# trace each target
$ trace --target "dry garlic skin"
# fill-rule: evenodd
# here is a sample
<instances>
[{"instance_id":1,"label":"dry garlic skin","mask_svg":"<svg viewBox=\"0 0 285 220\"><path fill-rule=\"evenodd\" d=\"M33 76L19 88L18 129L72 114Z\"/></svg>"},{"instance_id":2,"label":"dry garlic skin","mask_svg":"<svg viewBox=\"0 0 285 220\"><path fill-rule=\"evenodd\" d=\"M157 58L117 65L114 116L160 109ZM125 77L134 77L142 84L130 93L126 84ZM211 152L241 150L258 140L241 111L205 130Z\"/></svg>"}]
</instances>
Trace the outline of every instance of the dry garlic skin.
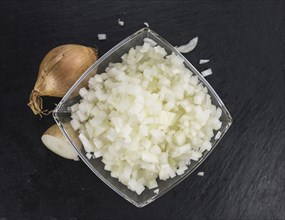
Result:
<instances>
[{"instance_id":1,"label":"dry garlic skin","mask_svg":"<svg viewBox=\"0 0 285 220\"><path fill-rule=\"evenodd\" d=\"M72 106L72 115L71 126L80 133L79 137L86 151L94 158L100 158L105 165L105 169L109 171L111 176L117 179L131 190L140 195L146 188L152 189L157 187L157 179L166 180L183 174L192 160L197 161L202 157L202 153L212 148L210 141L214 134L214 130L218 130L222 124L219 119L222 113L221 109L213 105L207 89L191 71L185 67L182 59L173 53L168 55L165 50L150 39L146 38L143 45L132 48L122 56L122 62L109 64L104 73L95 76L89 80L88 88L82 88L79 93L82 98L79 103Z\"/></svg>"}]
</instances>

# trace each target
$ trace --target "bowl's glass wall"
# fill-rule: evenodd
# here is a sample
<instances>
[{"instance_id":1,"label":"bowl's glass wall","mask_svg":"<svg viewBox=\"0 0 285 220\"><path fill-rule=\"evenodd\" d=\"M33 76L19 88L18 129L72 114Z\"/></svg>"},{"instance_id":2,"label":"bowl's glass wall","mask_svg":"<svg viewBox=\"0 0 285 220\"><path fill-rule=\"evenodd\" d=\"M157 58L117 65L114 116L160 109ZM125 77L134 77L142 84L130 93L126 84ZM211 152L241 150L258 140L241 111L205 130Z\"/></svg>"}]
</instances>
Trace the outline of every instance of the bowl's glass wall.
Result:
<instances>
[{"instance_id":1,"label":"bowl's glass wall","mask_svg":"<svg viewBox=\"0 0 285 220\"><path fill-rule=\"evenodd\" d=\"M229 113L223 103L209 84L193 66L190 62L185 59L178 51L165 40L149 29L145 28L127 38L109 51L88 69L69 91L58 105L54 112L54 117L59 126L71 143L81 158L97 176L115 191L130 202L139 207L142 207L154 200L168 191L184 179L208 156L219 141L223 136L231 124L232 120ZM70 108L73 104L77 103L80 99L78 92L80 88L86 86L90 77L103 72L110 62L121 62L121 56L129 51L130 48L138 45L142 45L144 37L148 37L156 42L161 46L164 47L167 53L175 53L182 57L185 61L185 66L198 76L202 82L208 89L210 95L211 95L213 104L221 108L223 113L221 117L222 125L220 131L222 134L218 140L213 139L211 140L213 147L211 151L204 153L202 158L197 162L193 162L188 166L188 170L182 175L166 181L158 181L159 194L156 194L151 190L146 189L140 196L130 190L116 179L110 176L110 172L104 170L104 165L100 158L88 160L86 157L84 149L77 146L72 141L67 133L63 123L71 120Z\"/></svg>"}]
</instances>

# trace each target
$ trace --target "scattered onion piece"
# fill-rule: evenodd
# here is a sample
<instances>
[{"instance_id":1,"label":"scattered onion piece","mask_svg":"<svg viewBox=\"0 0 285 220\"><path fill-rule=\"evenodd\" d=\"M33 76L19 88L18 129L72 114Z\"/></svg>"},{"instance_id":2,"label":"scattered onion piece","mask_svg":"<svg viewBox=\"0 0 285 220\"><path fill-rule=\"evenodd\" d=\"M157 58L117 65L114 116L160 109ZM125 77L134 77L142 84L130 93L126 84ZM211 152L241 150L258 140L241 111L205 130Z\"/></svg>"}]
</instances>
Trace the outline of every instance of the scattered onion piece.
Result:
<instances>
[{"instance_id":1,"label":"scattered onion piece","mask_svg":"<svg viewBox=\"0 0 285 220\"><path fill-rule=\"evenodd\" d=\"M204 176L204 172L198 172L197 175L200 176Z\"/></svg>"},{"instance_id":2,"label":"scattered onion piece","mask_svg":"<svg viewBox=\"0 0 285 220\"><path fill-rule=\"evenodd\" d=\"M118 25L120 26L124 26L124 21L123 21L119 19L118 20Z\"/></svg>"},{"instance_id":3,"label":"scattered onion piece","mask_svg":"<svg viewBox=\"0 0 285 220\"><path fill-rule=\"evenodd\" d=\"M198 37L193 38L192 40L190 40L188 44L179 46L176 46L176 48L179 52L183 53L187 53L193 50L196 46L198 42Z\"/></svg>"},{"instance_id":4,"label":"scattered onion piece","mask_svg":"<svg viewBox=\"0 0 285 220\"><path fill-rule=\"evenodd\" d=\"M148 22L144 22L144 25L149 28L149 23Z\"/></svg>"},{"instance_id":5,"label":"scattered onion piece","mask_svg":"<svg viewBox=\"0 0 285 220\"><path fill-rule=\"evenodd\" d=\"M201 72L202 76L206 77L210 75L212 75L212 70L211 69L207 69Z\"/></svg>"},{"instance_id":6,"label":"scattered onion piece","mask_svg":"<svg viewBox=\"0 0 285 220\"><path fill-rule=\"evenodd\" d=\"M204 64L210 61L209 59L201 59L199 62L199 64Z\"/></svg>"},{"instance_id":7,"label":"scattered onion piece","mask_svg":"<svg viewBox=\"0 0 285 220\"><path fill-rule=\"evenodd\" d=\"M107 37L106 34L98 34L98 40L106 40Z\"/></svg>"},{"instance_id":8,"label":"scattered onion piece","mask_svg":"<svg viewBox=\"0 0 285 220\"><path fill-rule=\"evenodd\" d=\"M41 139L45 146L50 150L56 154L67 159L72 159L76 161L80 160L79 159L78 156L75 151L59 128L55 123L53 126L52 126L43 134ZM82 145L79 139L78 138L78 134L73 129L68 122L64 126L66 130L70 137L79 149Z\"/></svg>"}]
</instances>

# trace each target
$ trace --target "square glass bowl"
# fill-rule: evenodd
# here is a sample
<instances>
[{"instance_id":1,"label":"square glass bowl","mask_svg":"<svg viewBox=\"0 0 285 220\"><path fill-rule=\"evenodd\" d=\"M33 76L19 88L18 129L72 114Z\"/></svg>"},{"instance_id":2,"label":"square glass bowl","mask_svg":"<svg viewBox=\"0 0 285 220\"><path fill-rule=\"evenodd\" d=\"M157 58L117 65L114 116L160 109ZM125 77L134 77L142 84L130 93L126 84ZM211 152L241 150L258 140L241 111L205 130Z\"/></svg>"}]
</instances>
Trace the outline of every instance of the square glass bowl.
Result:
<instances>
[{"instance_id":1,"label":"square glass bowl","mask_svg":"<svg viewBox=\"0 0 285 220\"><path fill-rule=\"evenodd\" d=\"M93 64L70 89L57 106L53 113L54 119L79 156L92 171L105 183L112 189L128 201L138 207L143 207L168 192L181 182L193 172L205 159L212 151L227 131L232 123L232 119L228 111L222 101L211 86L189 61L168 42L153 31L148 28L143 28L125 39L110 50ZM200 80L207 88L213 104L221 108L222 114L220 119L222 123L220 130L221 134L219 138L215 140L215 136L218 131L215 131L215 134L211 141L212 149L209 151L204 152L199 161L191 161L191 162L184 174L165 181L158 180L158 185L159 193L157 194L147 188L139 195L129 189L115 178L111 177L110 172L105 170L104 169L104 165L100 158L90 160L86 157L86 153L84 149L76 145L76 143L71 139L69 134L65 127L65 123L71 121L71 106L76 103L78 103L81 98L78 93L80 88L87 86L88 80L96 74L103 73L110 62L121 62L121 56L129 51L132 47L143 44L143 39L147 37L151 39L164 48L168 54L173 52L184 60L184 64L193 74L198 76Z\"/></svg>"}]
</instances>

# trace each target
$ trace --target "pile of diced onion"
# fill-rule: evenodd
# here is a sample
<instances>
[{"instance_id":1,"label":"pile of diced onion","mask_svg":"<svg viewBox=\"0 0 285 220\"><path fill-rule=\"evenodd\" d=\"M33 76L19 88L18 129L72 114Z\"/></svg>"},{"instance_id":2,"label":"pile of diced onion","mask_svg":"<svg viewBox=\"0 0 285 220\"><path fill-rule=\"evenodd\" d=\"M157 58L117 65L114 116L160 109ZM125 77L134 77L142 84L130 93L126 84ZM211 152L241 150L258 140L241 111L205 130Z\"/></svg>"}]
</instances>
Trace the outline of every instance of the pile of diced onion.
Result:
<instances>
[{"instance_id":1,"label":"pile of diced onion","mask_svg":"<svg viewBox=\"0 0 285 220\"><path fill-rule=\"evenodd\" d=\"M88 89L82 88L79 93L82 98L79 103L72 106L72 117L71 126L80 133L79 137L89 158L98 158L102 157L102 161L105 165L105 170L110 171L111 176L117 179L131 190L140 195L146 188L153 189L158 187L157 179L164 180L183 174L192 160L197 162L201 157L203 152L211 149L210 139L214 136L214 130L218 130L222 124L220 120L221 110L211 103L211 98L207 90L193 73L184 66L182 59L173 53L168 55L163 48L150 39L145 38L143 46L137 46L122 56L122 62L109 64L104 73L96 75L89 80Z\"/></svg>"}]
</instances>

